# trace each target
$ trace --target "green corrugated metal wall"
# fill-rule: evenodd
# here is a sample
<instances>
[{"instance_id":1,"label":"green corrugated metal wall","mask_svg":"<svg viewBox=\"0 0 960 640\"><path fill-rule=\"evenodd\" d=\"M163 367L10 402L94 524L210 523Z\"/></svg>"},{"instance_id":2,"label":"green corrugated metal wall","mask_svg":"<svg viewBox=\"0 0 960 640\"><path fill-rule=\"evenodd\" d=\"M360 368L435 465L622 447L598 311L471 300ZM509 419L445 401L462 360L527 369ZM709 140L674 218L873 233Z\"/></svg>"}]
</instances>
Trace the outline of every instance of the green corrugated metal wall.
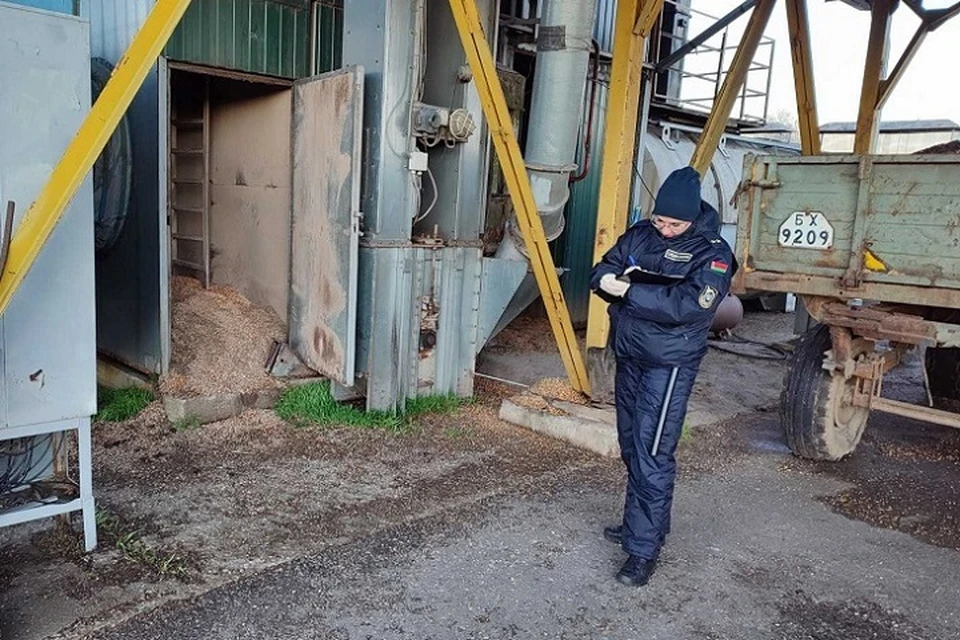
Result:
<instances>
[{"instance_id":1,"label":"green corrugated metal wall","mask_svg":"<svg viewBox=\"0 0 960 640\"><path fill-rule=\"evenodd\" d=\"M558 266L569 269L562 277L561 282L573 323L581 325L587 322L589 299L589 275L592 268L594 243L601 174L602 153L608 97L608 88L602 80L597 87L589 173L585 179L573 185L565 214L567 219L565 231L553 246L554 259ZM576 160L582 165L583 144ZM585 111L584 118L584 130L587 116Z\"/></svg>"},{"instance_id":2,"label":"green corrugated metal wall","mask_svg":"<svg viewBox=\"0 0 960 640\"><path fill-rule=\"evenodd\" d=\"M310 37L311 1L305 0L194 0L168 43L165 55L172 60L206 65L259 74L294 79L339 67L342 44L342 9L327 3L317 3L317 70L309 69L311 44Z\"/></svg>"}]
</instances>

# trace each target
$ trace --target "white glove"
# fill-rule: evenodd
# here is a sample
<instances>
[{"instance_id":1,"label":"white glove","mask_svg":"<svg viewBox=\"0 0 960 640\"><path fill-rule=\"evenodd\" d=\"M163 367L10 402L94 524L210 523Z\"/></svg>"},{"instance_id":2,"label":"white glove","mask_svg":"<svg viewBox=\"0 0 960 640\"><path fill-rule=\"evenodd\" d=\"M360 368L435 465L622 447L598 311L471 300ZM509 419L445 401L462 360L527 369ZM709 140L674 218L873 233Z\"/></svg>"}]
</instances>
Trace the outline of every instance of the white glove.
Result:
<instances>
[{"instance_id":1,"label":"white glove","mask_svg":"<svg viewBox=\"0 0 960 640\"><path fill-rule=\"evenodd\" d=\"M616 276L612 274L607 274L602 277L600 281L600 288L608 294L617 297L624 297L631 284L618 280Z\"/></svg>"}]
</instances>

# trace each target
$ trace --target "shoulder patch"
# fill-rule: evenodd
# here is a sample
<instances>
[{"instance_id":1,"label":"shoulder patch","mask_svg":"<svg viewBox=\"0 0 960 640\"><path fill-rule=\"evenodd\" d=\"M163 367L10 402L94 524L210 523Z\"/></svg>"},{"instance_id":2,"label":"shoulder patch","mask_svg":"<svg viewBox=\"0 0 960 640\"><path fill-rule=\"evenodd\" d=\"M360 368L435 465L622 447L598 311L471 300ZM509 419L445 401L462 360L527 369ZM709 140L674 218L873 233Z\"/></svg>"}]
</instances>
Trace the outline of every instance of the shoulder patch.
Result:
<instances>
[{"instance_id":1,"label":"shoulder patch","mask_svg":"<svg viewBox=\"0 0 960 640\"><path fill-rule=\"evenodd\" d=\"M714 288L710 286L705 286L699 297L698 304L699 302L700 307L706 310L712 308L718 296L719 292Z\"/></svg>"},{"instance_id":2,"label":"shoulder patch","mask_svg":"<svg viewBox=\"0 0 960 640\"><path fill-rule=\"evenodd\" d=\"M726 261L722 260L713 260L710 264L709 268L712 272L717 274L724 275L729 271L729 265Z\"/></svg>"},{"instance_id":3,"label":"shoulder patch","mask_svg":"<svg viewBox=\"0 0 960 640\"><path fill-rule=\"evenodd\" d=\"M694 256L690 253L680 252L669 249L664 253L664 258L670 261L682 263L687 263L691 262Z\"/></svg>"}]
</instances>

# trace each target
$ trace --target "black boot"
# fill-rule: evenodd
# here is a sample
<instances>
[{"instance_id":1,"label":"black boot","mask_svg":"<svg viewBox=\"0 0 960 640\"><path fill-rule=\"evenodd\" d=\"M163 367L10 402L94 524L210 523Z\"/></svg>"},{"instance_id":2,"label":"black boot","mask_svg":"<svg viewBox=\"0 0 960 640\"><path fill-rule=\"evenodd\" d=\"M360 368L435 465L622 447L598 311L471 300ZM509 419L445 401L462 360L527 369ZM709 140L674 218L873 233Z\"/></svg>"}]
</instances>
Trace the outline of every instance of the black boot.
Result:
<instances>
[{"instance_id":1,"label":"black boot","mask_svg":"<svg viewBox=\"0 0 960 640\"><path fill-rule=\"evenodd\" d=\"M603 532L604 538L610 542L619 545L622 543L622 525L618 525L614 526L606 527Z\"/></svg>"},{"instance_id":2,"label":"black boot","mask_svg":"<svg viewBox=\"0 0 960 640\"><path fill-rule=\"evenodd\" d=\"M630 555L616 577L619 582L626 585L638 587L646 585L656 569L657 559L649 560L638 556Z\"/></svg>"}]
</instances>

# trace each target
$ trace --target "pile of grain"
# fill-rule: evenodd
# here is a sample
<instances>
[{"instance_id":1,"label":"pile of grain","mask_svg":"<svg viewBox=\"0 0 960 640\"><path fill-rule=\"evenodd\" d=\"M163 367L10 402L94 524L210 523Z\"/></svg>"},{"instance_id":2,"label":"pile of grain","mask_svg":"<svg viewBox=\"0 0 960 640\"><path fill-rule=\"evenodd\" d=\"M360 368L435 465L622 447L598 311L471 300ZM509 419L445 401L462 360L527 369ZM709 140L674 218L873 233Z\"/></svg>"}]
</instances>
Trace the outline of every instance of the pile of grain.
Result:
<instances>
[{"instance_id":1,"label":"pile of grain","mask_svg":"<svg viewBox=\"0 0 960 640\"><path fill-rule=\"evenodd\" d=\"M589 404L589 400L587 396L573 389L568 380L559 378L545 378L533 385L529 390L529 392L546 398L558 400L575 404L585 405Z\"/></svg>"},{"instance_id":2,"label":"pile of grain","mask_svg":"<svg viewBox=\"0 0 960 640\"><path fill-rule=\"evenodd\" d=\"M531 393L527 391L511 399L514 404L531 410L550 415L559 416L567 415L566 412L552 405L542 396Z\"/></svg>"},{"instance_id":3,"label":"pile of grain","mask_svg":"<svg viewBox=\"0 0 960 640\"><path fill-rule=\"evenodd\" d=\"M286 332L283 323L272 310L255 305L234 289L218 286L205 290L196 279L175 276L171 281L172 347L170 374L161 381L161 393L182 397L260 391L278 387L278 382L266 373L265 364L274 340L284 340Z\"/></svg>"}]
</instances>

